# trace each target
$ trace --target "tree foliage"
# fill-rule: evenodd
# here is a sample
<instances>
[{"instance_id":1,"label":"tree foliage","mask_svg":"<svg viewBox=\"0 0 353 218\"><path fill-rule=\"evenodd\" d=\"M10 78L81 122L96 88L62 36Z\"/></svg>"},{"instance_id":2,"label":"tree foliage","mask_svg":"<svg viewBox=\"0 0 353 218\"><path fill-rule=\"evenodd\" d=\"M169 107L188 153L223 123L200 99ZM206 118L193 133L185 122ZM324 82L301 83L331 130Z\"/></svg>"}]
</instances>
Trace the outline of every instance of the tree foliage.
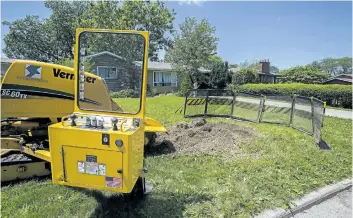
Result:
<instances>
[{"instance_id":1,"label":"tree foliage","mask_svg":"<svg viewBox=\"0 0 353 218\"><path fill-rule=\"evenodd\" d=\"M258 75L256 66L252 65L249 66L241 67L237 72L233 73L232 79L232 83L236 85L240 85L248 83L257 83L259 80L259 75Z\"/></svg>"},{"instance_id":2,"label":"tree foliage","mask_svg":"<svg viewBox=\"0 0 353 218\"><path fill-rule=\"evenodd\" d=\"M328 74L321 70L310 65L305 65L307 66L298 66L294 67L284 70L280 71L280 81L284 83L299 83L312 84L316 84L321 83L329 78Z\"/></svg>"},{"instance_id":3,"label":"tree foliage","mask_svg":"<svg viewBox=\"0 0 353 218\"><path fill-rule=\"evenodd\" d=\"M181 96L185 96L190 89L192 89L192 83L189 76L184 76L182 82L180 86L179 95Z\"/></svg>"},{"instance_id":4,"label":"tree foliage","mask_svg":"<svg viewBox=\"0 0 353 218\"><path fill-rule=\"evenodd\" d=\"M56 64L72 68L74 68L74 63L72 59L68 58L63 58L63 59L56 61L55 64ZM92 61L87 59L84 61L85 71L90 73L93 72L94 67L95 63Z\"/></svg>"},{"instance_id":5,"label":"tree foliage","mask_svg":"<svg viewBox=\"0 0 353 218\"><path fill-rule=\"evenodd\" d=\"M315 61L310 65L316 69L322 70L326 72L328 75L332 76L336 76L342 74L352 74L352 58L348 57L338 58L327 57L329 58L325 58L319 61Z\"/></svg>"},{"instance_id":6,"label":"tree foliage","mask_svg":"<svg viewBox=\"0 0 353 218\"><path fill-rule=\"evenodd\" d=\"M229 64L229 68L237 68L238 66L238 64Z\"/></svg>"},{"instance_id":7,"label":"tree foliage","mask_svg":"<svg viewBox=\"0 0 353 218\"><path fill-rule=\"evenodd\" d=\"M228 62L215 62L212 66L211 71L209 74L208 81L209 81L208 85L212 87L217 89L225 88L230 81L231 80L231 76L229 72L229 69Z\"/></svg>"},{"instance_id":8,"label":"tree foliage","mask_svg":"<svg viewBox=\"0 0 353 218\"><path fill-rule=\"evenodd\" d=\"M48 19L41 20L36 16L27 16L23 19L20 19L13 22L3 22L3 24L9 26L9 33L4 37L5 47L3 51L9 58L30 59L47 62L56 62L64 58L73 58L73 48L75 32L75 28L82 27L133 30L144 30L149 31L150 36L149 49L149 57L153 60L157 59L159 49L170 47L171 41L164 33L172 33L173 26L172 23L175 18L175 13L167 8L163 2L155 1L126 1L122 2L118 1L45 1L45 6L50 9L52 13Z\"/></svg>"},{"instance_id":9,"label":"tree foliage","mask_svg":"<svg viewBox=\"0 0 353 218\"><path fill-rule=\"evenodd\" d=\"M223 63L223 62L222 58L216 55L211 55L209 58L208 65L207 63L204 67L209 70L211 70L213 67L213 65Z\"/></svg>"},{"instance_id":10,"label":"tree foliage","mask_svg":"<svg viewBox=\"0 0 353 218\"><path fill-rule=\"evenodd\" d=\"M280 71L278 67L274 66L270 66L270 73L273 74L279 74Z\"/></svg>"},{"instance_id":11,"label":"tree foliage","mask_svg":"<svg viewBox=\"0 0 353 218\"><path fill-rule=\"evenodd\" d=\"M200 72L200 68L209 66L210 59L212 59L212 56L216 54L216 51L218 39L214 35L215 31L215 27L211 26L209 22L205 18L199 22L194 18L188 18L180 25L180 31L173 33L174 42L172 47L167 50L166 61L170 62L173 68L178 72L189 76L193 84L197 83L198 84L205 82L204 74Z\"/></svg>"}]
</instances>

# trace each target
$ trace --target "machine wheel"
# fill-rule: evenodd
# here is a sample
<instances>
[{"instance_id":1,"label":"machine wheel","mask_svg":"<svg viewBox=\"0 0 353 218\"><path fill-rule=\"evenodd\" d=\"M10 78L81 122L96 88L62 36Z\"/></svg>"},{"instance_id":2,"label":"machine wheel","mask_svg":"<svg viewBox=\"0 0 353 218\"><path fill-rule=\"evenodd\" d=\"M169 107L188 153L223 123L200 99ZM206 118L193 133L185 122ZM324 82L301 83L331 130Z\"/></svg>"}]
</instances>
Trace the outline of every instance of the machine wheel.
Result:
<instances>
[{"instance_id":1,"label":"machine wheel","mask_svg":"<svg viewBox=\"0 0 353 218\"><path fill-rule=\"evenodd\" d=\"M153 132L145 132L145 147L149 147L155 143L156 142L157 134Z\"/></svg>"},{"instance_id":2,"label":"machine wheel","mask_svg":"<svg viewBox=\"0 0 353 218\"><path fill-rule=\"evenodd\" d=\"M131 193L130 192L132 200L138 200L142 199L144 194L144 190L145 178L139 177Z\"/></svg>"}]
</instances>

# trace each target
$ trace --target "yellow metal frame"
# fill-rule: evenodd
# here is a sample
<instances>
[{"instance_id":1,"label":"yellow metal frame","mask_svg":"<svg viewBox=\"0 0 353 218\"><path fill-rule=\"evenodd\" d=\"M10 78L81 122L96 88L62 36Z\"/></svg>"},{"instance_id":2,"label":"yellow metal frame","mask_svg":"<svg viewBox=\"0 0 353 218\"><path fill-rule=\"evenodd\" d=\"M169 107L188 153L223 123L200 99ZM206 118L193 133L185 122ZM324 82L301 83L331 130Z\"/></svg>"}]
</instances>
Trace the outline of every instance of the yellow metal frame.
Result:
<instances>
[{"instance_id":1,"label":"yellow metal frame","mask_svg":"<svg viewBox=\"0 0 353 218\"><path fill-rule=\"evenodd\" d=\"M145 106L146 100L147 78L148 50L149 36L147 31L122 30L99 29L83 28L78 28L76 31L76 40L74 56L75 61L74 66L74 75L78 75L79 69L78 65L79 63L78 58L79 60L79 37L81 33L85 32L120 33L126 33L142 35L145 41L144 56L143 67L142 86L142 90L140 110L137 114L121 113L105 111L99 111L100 115L104 115L111 116L111 115L132 118L145 118ZM75 99L74 112L88 114L93 114L91 115L97 114L97 111L85 110L81 109L78 104L78 82L80 76L75 76L75 83L74 87L75 95Z\"/></svg>"},{"instance_id":2,"label":"yellow metal frame","mask_svg":"<svg viewBox=\"0 0 353 218\"><path fill-rule=\"evenodd\" d=\"M74 74L75 72L75 97L74 112L79 116L86 116L93 115L119 117L121 122L125 119L140 118L140 125L130 130L123 130L120 124L118 130L108 129L97 129L83 128L76 126L70 126L63 118L61 122L49 126L49 134L52 174L52 180L54 184L59 184L63 185L112 191L123 193L130 193L133 189L139 177L143 177L144 141L145 125L154 131L158 129L162 131L166 131L164 127L160 125L154 120L148 120L146 124L145 115L147 76L148 38L148 32L142 31L99 30L95 29L77 29L76 34ZM84 110L78 107L78 81L79 35L84 32L129 33L143 35L145 42L144 61L143 68L140 112L135 114L104 111ZM122 182L120 187L110 186L109 179ZM103 137L107 137L108 135L109 139L107 143L103 145ZM121 140L123 144L120 148L116 142ZM98 170L104 164L104 173ZM93 158L94 161L87 160Z\"/></svg>"}]
</instances>

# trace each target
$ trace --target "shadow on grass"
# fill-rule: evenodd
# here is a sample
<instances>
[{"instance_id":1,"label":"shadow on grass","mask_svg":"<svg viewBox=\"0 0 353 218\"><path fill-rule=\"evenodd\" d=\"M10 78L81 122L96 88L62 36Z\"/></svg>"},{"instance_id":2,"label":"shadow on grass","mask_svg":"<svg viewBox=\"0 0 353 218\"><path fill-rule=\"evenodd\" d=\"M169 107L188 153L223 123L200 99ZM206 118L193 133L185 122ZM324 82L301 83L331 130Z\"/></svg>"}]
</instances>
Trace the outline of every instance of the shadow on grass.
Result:
<instances>
[{"instance_id":1,"label":"shadow on grass","mask_svg":"<svg viewBox=\"0 0 353 218\"><path fill-rule=\"evenodd\" d=\"M156 156L161 155L168 154L176 152L176 150L172 142L168 140L164 140L161 142L157 142L152 145L145 148L145 157Z\"/></svg>"},{"instance_id":2,"label":"shadow on grass","mask_svg":"<svg viewBox=\"0 0 353 218\"><path fill-rule=\"evenodd\" d=\"M1 182L1 188L4 188L8 186L12 186L17 184L24 183L34 180L39 182L49 180L47 179L51 179L51 173L50 175L40 176L34 176L29 178L21 179L12 180L12 181Z\"/></svg>"},{"instance_id":3,"label":"shadow on grass","mask_svg":"<svg viewBox=\"0 0 353 218\"><path fill-rule=\"evenodd\" d=\"M80 191L89 196L95 198L98 204L90 216L90 218L102 218L119 217L124 218L126 217L130 218L159 217L183 217L183 213L188 204L199 203L211 200L209 196L204 195L192 194L183 195L170 192L153 192L142 199L133 201L133 203L127 204L123 195L114 193L109 193L112 195L106 195L100 191L76 188L73 189Z\"/></svg>"}]
</instances>

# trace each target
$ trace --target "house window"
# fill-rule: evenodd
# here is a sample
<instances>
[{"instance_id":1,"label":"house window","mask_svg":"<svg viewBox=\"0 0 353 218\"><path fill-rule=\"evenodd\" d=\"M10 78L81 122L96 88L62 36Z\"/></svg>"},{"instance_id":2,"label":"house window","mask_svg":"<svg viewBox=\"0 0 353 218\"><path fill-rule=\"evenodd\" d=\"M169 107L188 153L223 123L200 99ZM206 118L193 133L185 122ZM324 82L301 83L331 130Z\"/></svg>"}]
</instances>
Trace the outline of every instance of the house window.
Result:
<instances>
[{"instance_id":1,"label":"house window","mask_svg":"<svg viewBox=\"0 0 353 218\"><path fill-rule=\"evenodd\" d=\"M174 72L153 72L153 86L166 86L177 87L177 74Z\"/></svg>"},{"instance_id":2,"label":"house window","mask_svg":"<svg viewBox=\"0 0 353 218\"><path fill-rule=\"evenodd\" d=\"M97 75L105 79L117 79L117 68L112 66L98 66L97 69Z\"/></svg>"}]
</instances>

